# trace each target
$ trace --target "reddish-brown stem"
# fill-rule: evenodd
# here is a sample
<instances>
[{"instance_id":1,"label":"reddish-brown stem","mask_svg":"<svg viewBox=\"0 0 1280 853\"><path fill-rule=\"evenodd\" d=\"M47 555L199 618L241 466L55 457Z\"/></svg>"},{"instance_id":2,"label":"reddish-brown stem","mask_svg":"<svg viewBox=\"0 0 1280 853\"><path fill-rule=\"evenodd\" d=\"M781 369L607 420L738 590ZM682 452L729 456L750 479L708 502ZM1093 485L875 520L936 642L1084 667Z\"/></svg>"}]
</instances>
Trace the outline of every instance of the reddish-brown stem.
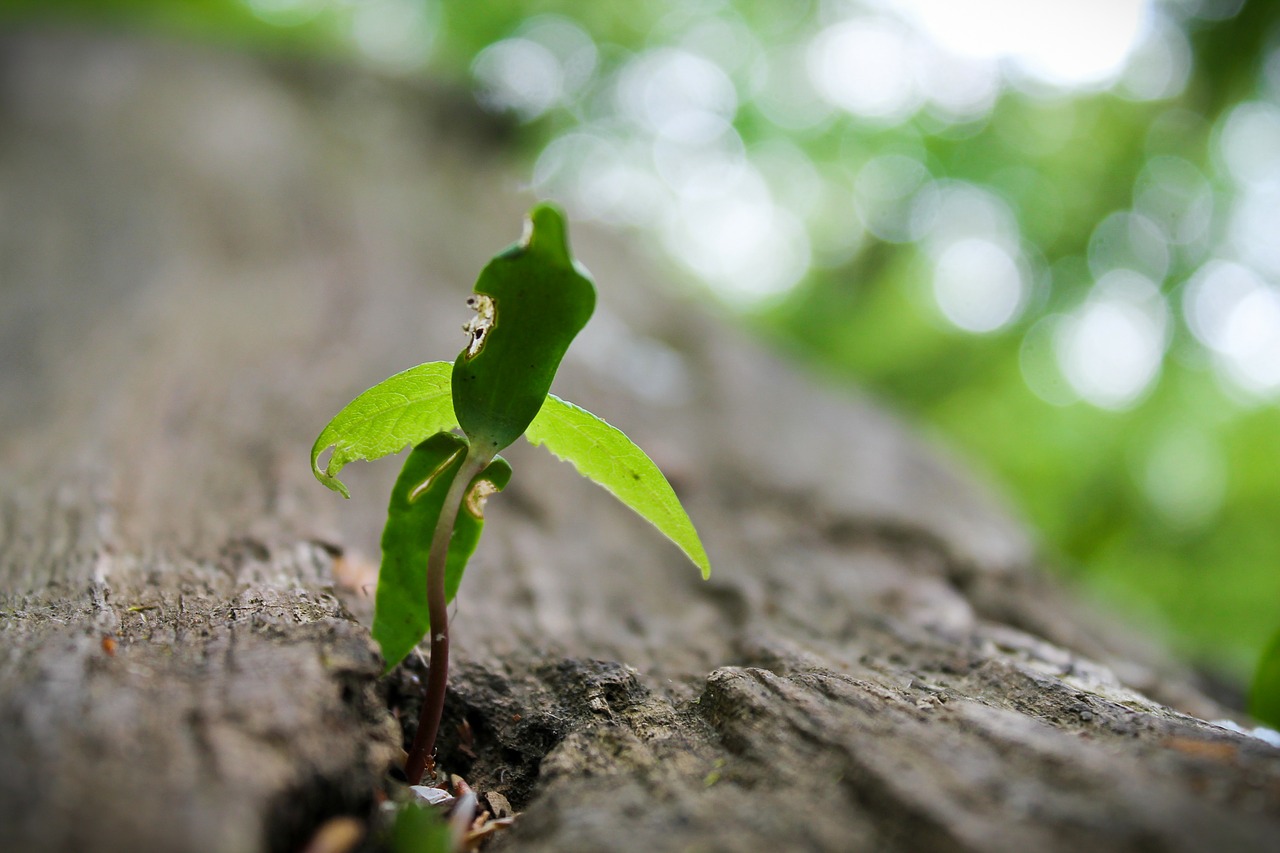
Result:
<instances>
[{"instance_id":1,"label":"reddish-brown stem","mask_svg":"<svg viewBox=\"0 0 1280 853\"><path fill-rule=\"evenodd\" d=\"M437 523L428 557L426 582L430 628L430 662L417 731L405 767L405 774L410 785L419 784L429 764L434 766L434 752L446 694L449 651L448 618L445 579L448 548L457 516L471 481L491 460L469 453L447 492Z\"/></svg>"}]
</instances>

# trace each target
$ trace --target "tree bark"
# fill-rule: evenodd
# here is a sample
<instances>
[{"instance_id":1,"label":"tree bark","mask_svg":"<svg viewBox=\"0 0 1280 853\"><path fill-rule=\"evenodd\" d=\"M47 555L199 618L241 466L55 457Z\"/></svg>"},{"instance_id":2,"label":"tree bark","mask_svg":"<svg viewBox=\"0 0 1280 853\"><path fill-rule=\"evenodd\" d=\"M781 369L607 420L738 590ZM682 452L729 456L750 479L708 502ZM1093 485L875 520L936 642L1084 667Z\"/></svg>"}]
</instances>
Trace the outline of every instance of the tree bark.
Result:
<instances>
[{"instance_id":1,"label":"tree bark","mask_svg":"<svg viewBox=\"0 0 1280 853\"><path fill-rule=\"evenodd\" d=\"M368 631L379 528L396 463L350 467L348 503L311 480L306 451L330 415L366 386L417 362L452 358L463 343L464 297L487 257L516 238L529 199L501 164L505 129L444 89L374 78L344 67L86 34L29 31L0 38L0 837L1 850L255 851L300 849L324 820L344 813L367 819L416 719L420 659L384 678ZM703 535L715 569L708 583L644 523L538 449L513 447L511 486L490 503L486 533L455 606L454 659L440 758L444 767L524 811L501 850L1280 850L1280 749L1205 721L1227 716L1186 670L1119 620L1093 613L1042 572L1034 540L969 473L852 389L819 387L662 284L661 268L626 238L575 224L574 248L601 285L599 313L570 353L554 390L624 428L668 473Z\"/></svg>"}]
</instances>

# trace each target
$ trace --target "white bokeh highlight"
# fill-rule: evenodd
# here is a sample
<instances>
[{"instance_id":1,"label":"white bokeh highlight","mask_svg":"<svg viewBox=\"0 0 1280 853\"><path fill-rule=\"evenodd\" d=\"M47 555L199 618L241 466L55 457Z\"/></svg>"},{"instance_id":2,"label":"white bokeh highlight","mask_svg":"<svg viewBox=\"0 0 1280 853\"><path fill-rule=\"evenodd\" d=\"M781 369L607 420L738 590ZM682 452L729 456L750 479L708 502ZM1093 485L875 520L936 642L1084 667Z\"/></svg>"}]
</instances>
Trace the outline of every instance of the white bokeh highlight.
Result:
<instances>
[{"instance_id":1,"label":"white bokeh highlight","mask_svg":"<svg viewBox=\"0 0 1280 853\"><path fill-rule=\"evenodd\" d=\"M939 44L958 55L989 59L1007 59L1024 75L1035 82L1064 89L1106 84L1120 76L1131 53L1141 42L1147 30L1151 8L1150 0L898 0L896 5L913 18L917 25Z\"/></svg>"},{"instance_id":2,"label":"white bokeh highlight","mask_svg":"<svg viewBox=\"0 0 1280 853\"><path fill-rule=\"evenodd\" d=\"M1058 324L1053 341L1062 374L1080 397L1098 407L1113 410L1126 410L1138 403L1158 377L1169 336L1169 312L1162 294L1152 281L1130 270L1115 270L1099 280L1083 304Z\"/></svg>"},{"instance_id":3,"label":"white bokeh highlight","mask_svg":"<svg viewBox=\"0 0 1280 853\"><path fill-rule=\"evenodd\" d=\"M956 327L972 333L988 333L1000 329L1016 318L1025 298L1026 284L1015 260L1005 248L987 239L967 238L953 243L940 254L934 263L932 291L940 311Z\"/></svg>"},{"instance_id":4,"label":"white bokeh highlight","mask_svg":"<svg viewBox=\"0 0 1280 853\"><path fill-rule=\"evenodd\" d=\"M830 103L856 116L889 124L898 124L919 109L922 97L915 83L914 68L915 52L912 33L904 23L888 18L854 18L829 26L816 36L809 48L808 65L810 76L818 93Z\"/></svg>"},{"instance_id":5,"label":"white bokeh highlight","mask_svg":"<svg viewBox=\"0 0 1280 853\"><path fill-rule=\"evenodd\" d=\"M1183 295L1183 309L1189 326L1197 338L1213 353L1215 366L1227 381L1238 390L1254 398L1273 399L1280 396L1280 290L1265 281L1252 269L1237 263L1215 260L1202 267L1187 285Z\"/></svg>"}]
</instances>

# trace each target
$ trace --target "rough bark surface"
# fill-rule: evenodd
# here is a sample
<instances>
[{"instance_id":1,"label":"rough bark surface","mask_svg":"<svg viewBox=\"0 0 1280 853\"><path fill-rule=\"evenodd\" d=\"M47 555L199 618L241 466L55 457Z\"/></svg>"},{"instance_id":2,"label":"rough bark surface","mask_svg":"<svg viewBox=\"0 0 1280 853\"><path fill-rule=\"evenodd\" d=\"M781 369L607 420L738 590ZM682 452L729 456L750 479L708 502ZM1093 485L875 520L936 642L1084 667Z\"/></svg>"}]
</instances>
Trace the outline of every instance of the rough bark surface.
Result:
<instances>
[{"instance_id":1,"label":"rough bark surface","mask_svg":"<svg viewBox=\"0 0 1280 853\"><path fill-rule=\"evenodd\" d=\"M495 153L502 131L454 95L375 79L338 67L290 64L182 46L52 32L0 38L0 803L0 850L242 851L299 849L325 817L367 814L404 741L397 719L416 719L417 660L383 680L367 629L378 529L395 462L348 468L354 499L346 504L310 479L306 450L327 418L363 387L417 361L452 358L462 342L463 300L484 260L515 237L528 197L503 178ZM648 527L539 450L516 448L511 487L490 504L487 533L460 594L442 764L524 810L501 850L1280 850L1280 750L1206 722L1226 715L1175 662L1116 622L1092 613L1039 571L1033 542L972 478L865 399L815 386L664 288L654 266L620 239L578 227L574 247L601 284L601 309L564 366L556 390L624 427L669 473L704 535L716 572L707 584Z\"/></svg>"}]
</instances>

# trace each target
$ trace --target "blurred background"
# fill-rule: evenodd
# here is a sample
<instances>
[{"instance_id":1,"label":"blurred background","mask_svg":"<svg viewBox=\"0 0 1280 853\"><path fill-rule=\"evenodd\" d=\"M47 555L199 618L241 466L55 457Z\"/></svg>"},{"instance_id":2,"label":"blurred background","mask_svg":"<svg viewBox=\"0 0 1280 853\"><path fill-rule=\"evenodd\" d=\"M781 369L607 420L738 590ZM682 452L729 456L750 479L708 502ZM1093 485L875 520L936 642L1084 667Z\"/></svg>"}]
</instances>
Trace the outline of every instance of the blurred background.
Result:
<instances>
[{"instance_id":1,"label":"blurred background","mask_svg":"<svg viewBox=\"0 0 1280 853\"><path fill-rule=\"evenodd\" d=\"M1280 621L1280 6L1273 0L651 0L645 3L491 0L3 0L0 27L72 25L194 41L277 57L296 56L454 88L489 111L527 188L648 247L675 288L694 295L835 384L868 389L987 476L1039 533L1051 562L1087 590L1202 664L1243 681Z\"/></svg>"}]
</instances>

